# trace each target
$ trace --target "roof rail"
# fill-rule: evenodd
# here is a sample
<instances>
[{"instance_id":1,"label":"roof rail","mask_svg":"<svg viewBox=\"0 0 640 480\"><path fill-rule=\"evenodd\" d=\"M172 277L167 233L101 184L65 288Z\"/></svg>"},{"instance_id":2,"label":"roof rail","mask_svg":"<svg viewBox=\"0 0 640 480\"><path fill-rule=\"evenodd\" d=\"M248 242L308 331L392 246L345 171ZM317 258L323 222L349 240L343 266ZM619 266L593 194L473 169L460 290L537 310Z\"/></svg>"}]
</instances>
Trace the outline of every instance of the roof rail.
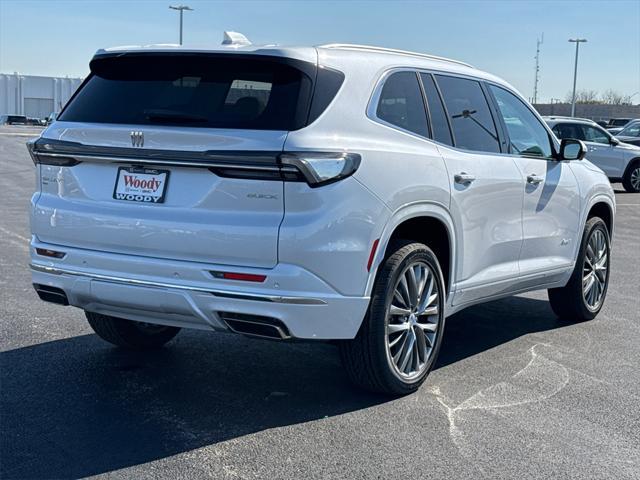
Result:
<instances>
[{"instance_id":1,"label":"roof rail","mask_svg":"<svg viewBox=\"0 0 640 480\"><path fill-rule=\"evenodd\" d=\"M542 118L551 119L551 120L556 119L570 120L581 121L586 121L595 123L595 121L591 119L580 117L576 117L557 115L543 115Z\"/></svg>"},{"instance_id":2,"label":"roof rail","mask_svg":"<svg viewBox=\"0 0 640 480\"><path fill-rule=\"evenodd\" d=\"M319 48L345 49L352 50L359 50L372 52L389 53L404 55L451 63L457 64L471 68L475 68L473 66L467 63L443 57L421 53L396 49L373 46L353 44L348 44L334 43L332 44L318 45Z\"/></svg>"}]
</instances>

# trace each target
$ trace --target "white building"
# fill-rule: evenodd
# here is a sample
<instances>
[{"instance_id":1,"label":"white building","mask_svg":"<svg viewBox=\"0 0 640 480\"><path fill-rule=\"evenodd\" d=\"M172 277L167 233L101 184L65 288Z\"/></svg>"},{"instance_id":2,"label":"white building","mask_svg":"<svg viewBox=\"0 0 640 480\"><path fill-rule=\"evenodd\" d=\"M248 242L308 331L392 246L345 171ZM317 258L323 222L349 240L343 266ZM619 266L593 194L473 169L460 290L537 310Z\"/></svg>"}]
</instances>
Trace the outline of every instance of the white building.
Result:
<instances>
[{"instance_id":1,"label":"white building","mask_svg":"<svg viewBox=\"0 0 640 480\"><path fill-rule=\"evenodd\" d=\"M0 74L0 114L15 114L38 118L44 118L53 112L59 112L64 105L82 82L82 78L69 78L22 75L15 73L13 74Z\"/></svg>"}]
</instances>

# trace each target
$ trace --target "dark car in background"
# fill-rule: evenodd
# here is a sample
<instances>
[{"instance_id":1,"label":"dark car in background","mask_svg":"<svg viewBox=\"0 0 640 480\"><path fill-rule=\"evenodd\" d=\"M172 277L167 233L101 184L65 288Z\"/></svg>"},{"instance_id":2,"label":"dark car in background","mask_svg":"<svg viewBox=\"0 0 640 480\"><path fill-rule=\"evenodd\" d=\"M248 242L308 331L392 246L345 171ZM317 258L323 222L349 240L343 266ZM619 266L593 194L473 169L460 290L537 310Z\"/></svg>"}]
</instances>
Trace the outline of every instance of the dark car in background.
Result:
<instances>
[{"instance_id":1,"label":"dark car in background","mask_svg":"<svg viewBox=\"0 0 640 480\"><path fill-rule=\"evenodd\" d=\"M634 119L628 118L611 118L605 128L613 135L617 135L626 125L628 123Z\"/></svg>"},{"instance_id":2,"label":"dark car in background","mask_svg":"<svg viewBox=\"0 0 640 480\"><path fill-rule=\"evenodd\" d=\"M0 115L0 125L29 125L29 120L26 116L20 115Z\"/></svg>"}]
</instances>

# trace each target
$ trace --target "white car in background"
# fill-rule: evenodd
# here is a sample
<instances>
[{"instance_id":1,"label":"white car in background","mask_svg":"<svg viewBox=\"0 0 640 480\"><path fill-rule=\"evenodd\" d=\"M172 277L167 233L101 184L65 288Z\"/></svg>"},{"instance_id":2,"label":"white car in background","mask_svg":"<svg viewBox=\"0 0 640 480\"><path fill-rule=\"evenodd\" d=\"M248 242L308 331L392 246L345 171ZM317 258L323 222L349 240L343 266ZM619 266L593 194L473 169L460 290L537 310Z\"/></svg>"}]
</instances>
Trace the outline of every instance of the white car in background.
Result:
<instances>
[{"instance_id":1,"label":"white car in background","mask_svg":"<svg viewBox=\"0 0 640 480\"><path fill-rule=\"evenodd\" d=\"M29 148L37 169L38 189L31 202L31 265L34 287L43 300L84 308L91 327L105 340L125 348L158 348L184 328L237 333L280 340L295 339L337 341L348 375L362 387L393 394L415 392L433 366L443 338L445 317L472 305L527 291L547 288L553 311L572 322L594 318L603 306L609 281L609 247L614 223L615 199L606 175L582 158L586 149L580 140L558 141L532 107L506 82L463 63L430 55L353 45L295 47L231 45L205 50L174 46L126 47L98 51L90 63L91 73L58 117Z\"/></svg>"},{"instance_id":2,"label":"white car in background","mask_svg":"<svg viewBox=\"0 0 640 480\"><path fill-rule=\"evenodd\" d=\"M609 132L591 120L566 117L543 117L558 139L579 139L587 145L587 150L586 158L591 162L603 170L612 182L621 182L628 192L636 193L640 192L640 147L623 142L615 137Z\"/></svg>"}]
</instances>

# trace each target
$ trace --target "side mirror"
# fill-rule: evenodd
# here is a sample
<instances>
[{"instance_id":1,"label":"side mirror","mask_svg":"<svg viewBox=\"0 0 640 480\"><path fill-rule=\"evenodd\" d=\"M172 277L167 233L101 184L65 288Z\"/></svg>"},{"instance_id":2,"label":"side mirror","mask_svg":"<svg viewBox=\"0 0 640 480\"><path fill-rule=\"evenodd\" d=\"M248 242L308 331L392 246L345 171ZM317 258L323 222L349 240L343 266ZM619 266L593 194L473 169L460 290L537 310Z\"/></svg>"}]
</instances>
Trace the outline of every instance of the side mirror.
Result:
<instances>
[{"instance_id":1,"label":"side mirror","mask_svg":"<svg viewBox=\"0 0 640 480\"><path fill-rule=\"evenodd\" d=\"M573 139L562 139L560 147L560 160L582 160L585 155L587 150L585 144L581 140Z\"/></svg>"},{"instance_id":2,"label":"side mirror","mask_svg":"<svg viewBox=\"0 0 640 480\"><path fill-rule=\"evenodd\" d=\"M610 137L610 144L614 146L620 145L621 141L614 137Z\"/></svg>"}]
</instances>

